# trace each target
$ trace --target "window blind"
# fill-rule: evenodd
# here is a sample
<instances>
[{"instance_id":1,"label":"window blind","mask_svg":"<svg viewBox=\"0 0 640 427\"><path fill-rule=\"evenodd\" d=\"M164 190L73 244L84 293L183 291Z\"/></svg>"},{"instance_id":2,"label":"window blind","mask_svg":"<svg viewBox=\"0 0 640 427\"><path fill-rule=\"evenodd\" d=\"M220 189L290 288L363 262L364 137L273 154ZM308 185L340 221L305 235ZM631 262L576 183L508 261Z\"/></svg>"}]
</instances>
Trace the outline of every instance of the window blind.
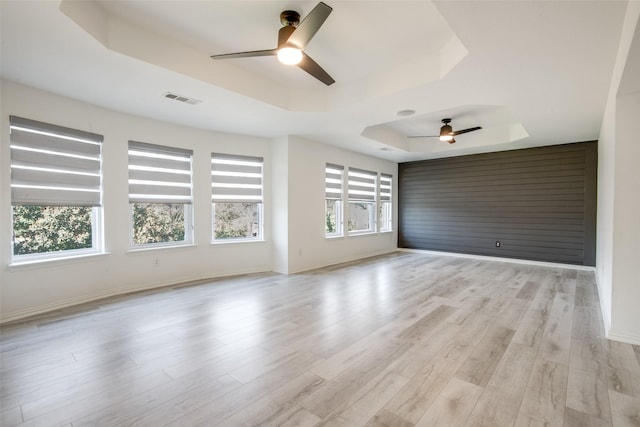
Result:
<instances>
[{"instance_id":1,"label":"window blind","mask_svg":"<svg viewBox=\"0 0 640 427\"><path fill-rule=\"evenodd\" d=\"M188 204L192 203L191 163L193 151L189 150L133 141L129 141L128 155L129 159L129 203L155 203Z\"/></svg>"},{"instance_id":2,"label":"window blind","mask_svg":"<svg viewBox=\"0 0 640 427\"><path fill-rule=\"evenodd\" d=\"M100 135L13 116L10 116L11 187L11 201L13 205L94 206L101 206L101 152L103 137Z\"/></svg>"},{"instance_id":3,"label":"window blind","mask_svg":"<svg viewBox=\"0 0 640 427\"><path fill-rule=\"evenodd\" d=\"M327 163L325 170L325 175L326 199L342 200L343 184L343 177L344 167L338 165Z\"/></svg>"},{"instance_id":4,"label":"window blind","mask_svg":"<svg viewBox=\"0 0 640 427\"><path fill-rule=\"evenodd\" d=\"M392 178L392 175L384 174L380 174L380 201L391 201Z\"/></svg>"},{"instance_id":5,"label":"window blind","mask_svg":"<svg viewBox=\"0 0 640 427\"><path fill-rule=\"evenodd\" d=\"M255 157L212 153L211 160L212 194L212 201L221 203L242 202L262 202L263 158L259 157Z\"/></svg>"},{"instance_id":6,"label":"window blind","mask_svg":"<svg viewBox=\"0 0 640 427\"><path fill-rule=\"evenodd\" d=\"M348 173L348 198L352 201L375 201L377 188L376 189L377 173L369 171L353 168L349 168Z\"/></svg>"}]
</instances>

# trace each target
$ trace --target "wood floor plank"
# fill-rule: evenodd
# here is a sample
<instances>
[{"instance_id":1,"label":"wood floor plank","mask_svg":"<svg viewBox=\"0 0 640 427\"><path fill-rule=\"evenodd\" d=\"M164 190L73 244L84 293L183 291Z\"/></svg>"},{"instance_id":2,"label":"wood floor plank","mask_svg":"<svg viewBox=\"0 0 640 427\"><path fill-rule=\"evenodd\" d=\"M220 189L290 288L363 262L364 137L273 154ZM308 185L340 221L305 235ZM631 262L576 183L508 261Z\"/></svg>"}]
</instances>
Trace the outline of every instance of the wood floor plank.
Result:
<instances>
[{"instance_id":1,"label":"wood floor plank","mask_svg":"<svg viewBox=\"0 0 640 427\"><path fill-rule=\"evenodd\" d=\"M604 370L600 368L593 371L585 371L581 369L570 366L567 390L567 401L566 406L576 410L599 418L607 422L611 422L611 412L608 394L607 382Z\"/></svg>"},{"instance_id":2,"label":"wood floor plank","mask_svg":"<svg viewBox=\"0 0 640 427\"><path fill-rule=\"evenodd\" d=\"M307 371L307 367L318 360L317 356L306 353L299 353L297 357L246 384L239 387L219 398L209 401L193 410L179 419L173 420L166 425L179 426L187 424L196 426L200 425L205 426L210 425L212 420L222 421L238 412L242 411L272 392L281 388Z\"/></svg>"},{"instance_id":3,"label":"wood floor plank","mask_svg":"<svg viewBox=\"0 0 640 427\"><path fill-rule=\"evenodd\" d=\"M542 283L538 280L532 281L530 280L524 284L524 285L516 295L515 297L522 300L533 300L539 289Z\"/></svg>"},{"instance_id":4,"label":"wood floor plank","mask_svg":"<svg viewBox=\"0 0 640 427\"><path fill-rule=\"evenodd\" d=\"M640 397L640 366L637 362L633 348L630 344L610 341L606 340L603 344L606 372L609 389L632 396Z\"/></svg>"},{"instance_id":5,"label":"wood floor plank","mask_svg":"<svg viewBox=\"0 0 640 427\"><path fill-rule=\"evenodd\" d=\"M21 408L19 407L14 407L9 409L7 408L2 408L0 415L0 425L5 426L11 426L23 423Z\"/></svg>"},{"instance_id":6,"label":"wood floor plank","mask_svg":"<svg viewBox=\"0 0 640 427\"><path fill-rule=\"evenodd\" d=\"M225 376L218 378L211 378L193 375L192 378L183 378L152 389L133 397L96 411L73 421L73 426L121 425L134 426L152 425L151 421L163 424L180 415L188 408L202 404L202 400L206 399L205 403L218 396L224 395L240 387L239 383L229 376ZM168 408L174 409L168 412Z\"/></svg>"},{"instance_id":7,"label":"wood floor plank","mask_svg":"<svg viewBox=\"0 0 640 427\"><path fill-rule=\"evenodd\" d=\"M611 423L605 421L593 416L575 410L571 408L567 407L565 410L564 423L564 427L611 427Z\"/></svg>"},{"instance_id":8,"label":"wood floor plank","mask_svg":"<svg viewBox=\"0 0 640 427\"><path fill-rule=\"evenodd\" d=\"M509 344L514 334L514 330L498 326L495 326L490 328L481 341L472 351L469 357L455 374L460 379L477 385L483 387L487 385Z\"/></svg>"},{"instance_id":9,"label":"wood floor plank","mask_svg":"<svg viewBox=\"0 0 640 427\"><path fill-rule=\"evenodd\" d=\"M382 409L379 413L374 416L364 427L413 427L414 424L386 410Z\"/></svg>"},{"instance_id":10,"label":"wood floor plank","mask_svg":"<svg viewBox=\"0 0 640 427\"><path fill-rule=\"evenodd\" d=\"M623 394L610 389L609 393L611 402L612 422L613 427L640 427L640 398Z\"/></svg>"},{"instance_id":11,"label":"wood floor plank","mask_svg":"<svg viewBox=\"0 0 640 427\"><path fill-rule=\"evenodd\" d=\"M424 415L415 425L419 427L434 427L438 426L447 427L464 425L483 390L483 388L453 377Z\"/></svg>"},{"instance_id":12,"label":"wood floor plank","mask_svg":"<svg viewBox=\"0 0 640 427\"><path fill-rule=\"evenodd\" d=\"M349 370L344 372L332 380L329 381L300 404L304 407L322 419L328 416L352 396L384 370L400 355L406 352L410 345L402 341L393 341L383 346L379 347L376 353L370 354L367 360L362 361L355 365Z\"/></svg>"},{"instance_id":13,"label":"wood floor plank","mask_svg":"<svg viewBox=\"0 0 640 427\"><path fill-rule=\"evenodd\" d=\"M524 392L534 365L536 358L537 352L529 346L511 342L489 381L489 385L509 389L513 392L520 395Z\"/></svg>"},{"instance_id":14,"label":"wood floor plank","mask_svg":"<svg viewBox=\"0 0 640 427\"><path fill-rule=\"evenodd\" d=\"M47 412L42 411L39 405L32 409L27 407L23 414L26 424L34 426L46 426L70 423L78 423L83 417L91 417L95 414L105 413L113 417L119 416L120 412L112 410L114 406L150 392L157 388L170 383L171 379L162 372L157 372L139 382L111 389L106 387L104 391L96 395L88 397L76 396L71 400L65 402L63 398L53 407L46 405Z\"/></svg>"},{"instance_id":15,"label":"wood floor plank","mask_svg":"<svg viewBox=\"0 0 640 427\"><path fill-rule=\"evenodd\" d=\"M521 322L521 326L517 330L514 337L514 342L528 345L536 349L540 345L555 297L555 294L545 289L539 289L539 291L534 299L531 303Z\"/></svg>"},{"instance_id":16,"label":"wood floor plank","mask_svg":"<svg viewBox=\"0 0 640 427\"><path fill-rule=\"evenodd\" d=\"M531 372L535 363L536 349L527 345L511 342L488 384L482 393L465 426L512 426L516 420Z\"/></svg>"},{"instance_id":17,"label":"wood floor plank","mask_svg":"<svg viewBox=\"0 0 640 427\"><path fill-rule=\"evenodd\" d=\"M445 322L438 328L437 332L425 339L415 343L410 347L408 351L393 361L390 367L396 374L409 378L413 378L429 363L442 357L443 352L448 352L451 347L455 345L454 340L462 330L462 326L453 323Z\"/></svg>"},{"instance_id":18,"label":"wood floor plank","mask_svg":"<svg viewBox=\"0 0 640 427\"><path fill-rule=\"evenodd\" d=\"M490 385L484 389L467 421L464 425L466 427L502 427L513 426L517 416L521 401L521 395L507 388Z\"/></svg>"},{"instance_id":19,"label":"wood floor plank","mask_svg":"<svg viewBox=\"0 0 640 427\"><path fill-rule=\"evenodd\" d=\"M522 427L534 425L541 425L551 427L563 427L568 375L568 369L566 365L543 359L537 359L532 371L518 416L514 427Z\"/></svg>"},{"instance_id":20,"label":"wood floor plank","mask_svg":"<svg viewBox=\"0 0 640 427\"><path fill-rule=\"evenodd\" d=\"M52 312L1 327L0 334L0 424L10 426L87 426L91 425L162 426L378 426L411 427L416 425L481 426L637 426L637 409L640 390L640 347L610 341L605 338L593 271L398 251L390 254L291 275L270 273L243 275L185 284L106 299Z\"/></svg>"},{"instance_id":21,"label":"wood floor plank","mask_svg":"<svg viewBox=\"0 0 640 427\"><path fill-rule=\"evenodd\" d=\"M421 369L412 376L410 380L393 398L384 408L389 411L412 423L416 423L433 403L444 388L468 356L472 350L472 346L459 343L452 339L440 356L425 363Z\"/></svg>"},{"instance_id":22,"label":"wood floor plank","mask_svg":"<svg viewBox=\"0 0 640 427\"><path fill-rule=\"evenodd\" d=\"M353 398L347 399L330 414L317 424L319 426L342 426L347 427L356 425L358 426L366 424L370 419L380 412L384 405L407 383L408 379L400 376L387 368L371 381L354 394Z\"/></svg>"},{"instance_id":23,"label":"wood floor plank","mask_svg":"<svg viewBox=\"0 0 640 427\"><path fill-rule=\"evenodd\" d=\"M598 306L598 297L594 279L589 275L588 275L583 272L578 272L576 281L575 300L575 305L578 307L586 307L593 308Z\"/></svg>"},{"instance_id":24,"label":"wood floor plank","mask_svg":"<svg viewBox=\"0 0 640 427\"><path fill-rule=\"evenodd\" d=\"M225 419L218 425L223 426L258 425L280 425L288 423L296 423L305 424L310 423L317 424L321 419L300 406L300 402L320 387L324 382L321 378L311 373L306 372L260 399L244 409Z\"/></svg>"},{"instance_id":25,"label":"wood floor plank","mask_svg":"<svg viewBox=\"0 0 640 427\"><path fill-rule=\"evenodd\" d=\"M569 363L573 312L573 302L571 296L567 294L558 293L553 303L541 341L539 352L539 357L566 365Z\"/></svg>"},{"instance_id":26,"label":"wood floor plank","mask_svg":"<svg viewBox=\"0 0 640 427\"><path fill-rule=\"evenodd\" d=\"M383 326L373 333L349 345L343 350L320 362L312 368L313 372L325 379L332 379L351 365L367 357L370 349L375 347L399 336L412 328L416 328L416 324L422 321L423 323L425 318L430 319L433 324L440 325L443 319L441 317L451 312L451 309L436 303L432 304L427 304L414 311L408 313L398 317L395 321ZM427 339L430 335L430 331L425 328L424 332L419 338L421 341ZM416 323L416 318L422 319Z\"/></svg>"},{"instance_id":27,"label":"wood floor plank","mask_svg":"<svg viewBox=\"0 0 640 427\"><path fill-rule=\"evenodd\" d=\"M292 408L284 412L272 421L262 424L266 427L307 427L316 426L321 420L315 415L301 406L295 404Z\"/></svg>"}]
</instances>

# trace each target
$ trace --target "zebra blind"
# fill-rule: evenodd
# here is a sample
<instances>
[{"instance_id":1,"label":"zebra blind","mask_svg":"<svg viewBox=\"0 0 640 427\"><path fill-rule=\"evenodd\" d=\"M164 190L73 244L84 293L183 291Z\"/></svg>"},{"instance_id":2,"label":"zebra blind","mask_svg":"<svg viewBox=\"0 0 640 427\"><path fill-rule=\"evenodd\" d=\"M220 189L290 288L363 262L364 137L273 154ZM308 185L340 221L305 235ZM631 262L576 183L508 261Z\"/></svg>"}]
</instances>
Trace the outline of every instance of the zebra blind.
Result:
<instances>
[{"instance_id":1,"label":"zebra blind","mask_svg":"<svg viewBox=\"0 0 640 427\"><path fill-rule=\"evenodd\" d=\"M344 168L345 167L328 163L327 162L325 170L325 175L326 199L342 200L343 184L343 178Z\"/></svg>"},{"instance_id":2,"label":"zebra blind","mask_svg":"<svg viewBox=\"0 0 640 427\"><path fill-rule=\"evenodd\" d=\"M380 201L391 201L392 176L387 174L381 174L380 179Z\"/></svg>"},{"instance_id":3,"label":"zebra blind","mask_svg":"<svg viewBox=\"0 0 640 427\"><path fill-rule=\"evenodd\" d=\"M192 204L192 190L191 171L192 151L188 150L139 142L130 141L128 150L129 162L129 203L157 203Z\"/></svg>"},{"instance_id":4,"label":"zebra blind","mask_svg":"<svg viewBox=\"0 0 640 427\"><path fill-rule=\"evenodd\" d=\"M213 202L227 203L236 202L262 202L263 194L263 157L255 157L212 153L211 159L212 199Z\"/></svg>"},{"instance_id":5,"label":"zebra blind","mask_svg":"<svg viewBox=\"0 0 640 427\"><path fill-rule=\"evenodd\" d=\"M369 171L353 168L348 168L348 198L352 201L375 201L377 188L376 189L377 173Z\"/></svg>"},{"instance_id":6,"label":"zebra blind","mask_svg":"<svg viewBox=\"0 0 640 427\"><path fill-rule=\"evenodd\" d=\"M13 116L10 116L11 184L11 201L13 205L95 206L101 206L101 152L103 137L99 135Z\"/></svg>"}]
</instances>

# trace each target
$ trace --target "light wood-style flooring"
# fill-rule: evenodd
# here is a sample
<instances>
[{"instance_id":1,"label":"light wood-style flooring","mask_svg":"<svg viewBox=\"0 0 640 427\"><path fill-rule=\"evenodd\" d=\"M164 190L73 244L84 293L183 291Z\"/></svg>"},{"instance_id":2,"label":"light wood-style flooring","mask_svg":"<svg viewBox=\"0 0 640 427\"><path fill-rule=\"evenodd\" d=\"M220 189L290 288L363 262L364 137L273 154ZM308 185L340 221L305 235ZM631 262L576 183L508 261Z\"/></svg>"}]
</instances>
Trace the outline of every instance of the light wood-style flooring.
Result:
<instances>
[{"instance_id":1,"label":"light wood-style flooring","mask_svg":"<svg viewBox=\"0 0 640 427\"><path fill-rule=\"evenodd\" d=\"M249 275L141 293L91 303L3 327L1 337L1 425L50 426L385 426L401 427L420 426L640 426L640 347L605 340L593 272L403 252L388 255L291 276L272 274Z\"/></svg>"}]
</instances>

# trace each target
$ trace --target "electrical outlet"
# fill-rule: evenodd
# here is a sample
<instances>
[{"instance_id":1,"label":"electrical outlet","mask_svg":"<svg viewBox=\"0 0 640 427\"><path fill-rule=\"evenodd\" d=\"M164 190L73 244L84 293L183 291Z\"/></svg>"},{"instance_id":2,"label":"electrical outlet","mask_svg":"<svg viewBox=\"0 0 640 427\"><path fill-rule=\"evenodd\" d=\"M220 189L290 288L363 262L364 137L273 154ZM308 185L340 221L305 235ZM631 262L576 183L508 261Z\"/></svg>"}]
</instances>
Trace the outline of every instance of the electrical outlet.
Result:
<instances>
[{"instance_id":1,"label":"electrical outlet","mask_svg":"<svg viewBox=\"0 0 640 427\"><path fill-rule=\"evenodd\" d=\"M501 243L500 241L496 241L495 244L496 247L501 247Z\"/></svg>"}]
</instances>

